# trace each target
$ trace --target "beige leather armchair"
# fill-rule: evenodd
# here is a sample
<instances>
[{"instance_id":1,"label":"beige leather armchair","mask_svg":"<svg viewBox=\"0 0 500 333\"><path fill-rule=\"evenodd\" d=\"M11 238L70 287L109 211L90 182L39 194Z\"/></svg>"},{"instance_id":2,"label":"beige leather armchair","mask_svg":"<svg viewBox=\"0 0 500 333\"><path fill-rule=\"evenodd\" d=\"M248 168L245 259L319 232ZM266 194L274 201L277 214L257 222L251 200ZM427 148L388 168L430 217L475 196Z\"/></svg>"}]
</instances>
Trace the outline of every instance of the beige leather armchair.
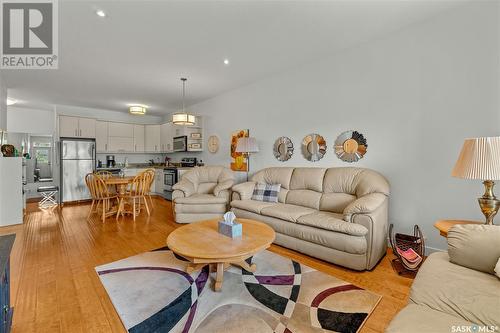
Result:
<instances>
[{"instance_id":1,"label":"beige leather armchair","mask_svg":"<svg viewBox=\"0 0 500 333\"><path fill-rule=\"evenodd\" d=\"M227 211L231 195L230 190L234 183L234 176L231 170L222 166L206 166L204 167L197 167L186 173L178 183L173 186L174 191L172 197L174 216L176 223L189 223L214 218L219 218Z\"/></svg>"}]
</instances>

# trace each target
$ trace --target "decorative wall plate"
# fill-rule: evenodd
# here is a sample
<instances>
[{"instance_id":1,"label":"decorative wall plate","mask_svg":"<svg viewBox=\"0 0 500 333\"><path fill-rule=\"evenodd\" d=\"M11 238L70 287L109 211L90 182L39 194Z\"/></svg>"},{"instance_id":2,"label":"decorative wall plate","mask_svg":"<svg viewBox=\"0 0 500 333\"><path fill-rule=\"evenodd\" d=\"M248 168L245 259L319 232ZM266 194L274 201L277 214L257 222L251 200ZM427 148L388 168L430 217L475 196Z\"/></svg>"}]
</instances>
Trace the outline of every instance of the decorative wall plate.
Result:
<instances>
[{"instance_id":1,"label":"decorative wall plate","mask_svg":"<svg viewBox=\"0 0 500 333\"><path fill-rule=\"evenodd\" d=\"M347 131L340 134L336 139L334 149L336 154L338 158L346 162L352 163L357 161L362 158L366 154L367 150L367 141L364 136L360 133L356 131Z\"/></svg>"},{"instance_id":2,"label":"decorative wall plate","mask_svg":"<svg viewBox=\"0 0 500 333\"><path fill-rule=\"evenodd\" d=\"M219 147L219 138L215 135L213 135L208 138L208 142L207 147L208 145L208 151L211 153L215 153L218 151Z\"/></svg>"},{"instance_id":3,"label":"decorative wall plate","mask_svg":"<svg viewBox=\"0 0 500 333\"><path fill-rule=\"evenodd\" d=\"M320 160L326 152L327 147L325 139L321 136L313 133L308 135L303 139L302 144L302 153L305 158L310 161L313 162Z\"/></svg>"},{"instance_id":4,"label":"decorative wall plate","mask_svg":"<svg viewBox=\"0 0 500 333\"><path fill-rule=\"evenodd\" d=\"M273 151L275 157L278 161L282 161L283 162L288 160L292 157L294 149L293 144L293 143L290 138L283 136L277 139L274 144Z\"/></svg>"}]
</instances>

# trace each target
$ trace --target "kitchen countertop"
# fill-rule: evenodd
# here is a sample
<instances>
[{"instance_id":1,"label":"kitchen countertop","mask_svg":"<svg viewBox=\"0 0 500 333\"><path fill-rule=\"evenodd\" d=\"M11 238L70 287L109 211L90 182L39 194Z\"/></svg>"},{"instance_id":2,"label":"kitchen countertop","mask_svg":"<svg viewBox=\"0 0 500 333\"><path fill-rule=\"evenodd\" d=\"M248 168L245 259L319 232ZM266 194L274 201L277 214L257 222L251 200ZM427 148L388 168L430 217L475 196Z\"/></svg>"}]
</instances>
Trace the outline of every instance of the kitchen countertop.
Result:
<instances>
[{"instance_id":1,"label":"kitchen countertop","mask_svg":"<svg viewBox=\"0 0 500 333\"><path fill-rule=\"evenodd\" d=\"M114 166L116 167L111 167L109 168L104 166L96 169L99 170L107 170L114 169L118 170L123 169L148 169L146 168L161 169L169 168L174 169L190 169L194 167L184 167L172 165L166 166L163 164L157 164L153 165L146 163L139 163L137 164L133 163L129 163L127 167L126 167L119 165Z\"/></svg>"}]
</instances>

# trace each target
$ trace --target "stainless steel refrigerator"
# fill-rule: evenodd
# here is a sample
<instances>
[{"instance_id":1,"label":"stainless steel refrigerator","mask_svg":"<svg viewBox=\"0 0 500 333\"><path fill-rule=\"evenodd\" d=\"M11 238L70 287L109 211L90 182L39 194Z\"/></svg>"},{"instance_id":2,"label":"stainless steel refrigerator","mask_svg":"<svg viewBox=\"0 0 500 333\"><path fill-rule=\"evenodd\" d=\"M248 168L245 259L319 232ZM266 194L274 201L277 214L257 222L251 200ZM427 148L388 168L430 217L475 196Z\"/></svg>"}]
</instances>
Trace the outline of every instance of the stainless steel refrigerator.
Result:
<instances>
[{"instance_id":1,"label":"stainless steel refrigerator","mask_svg":"<svg viewBox=\"0 0 500 333\"><path fill-rule=\"evenodd\" d=\"M86 174L91 173L95 170L96 160L95 140L83 139L85 140L71 139L61 139L60 144L60 148L61 184L60 188L62 201L66 202L90 199L91 198L85 182L85 178Z\"/></svg>"}]
</instances>

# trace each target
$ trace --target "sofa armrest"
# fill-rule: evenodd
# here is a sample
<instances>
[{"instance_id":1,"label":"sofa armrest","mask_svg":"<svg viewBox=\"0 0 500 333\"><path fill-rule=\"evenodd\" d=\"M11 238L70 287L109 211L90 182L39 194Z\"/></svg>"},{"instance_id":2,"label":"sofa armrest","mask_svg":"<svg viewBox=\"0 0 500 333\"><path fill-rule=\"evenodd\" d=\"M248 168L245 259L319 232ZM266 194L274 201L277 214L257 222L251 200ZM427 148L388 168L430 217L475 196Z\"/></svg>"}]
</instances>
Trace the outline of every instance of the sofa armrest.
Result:
<instances>
[{"instance_id":1,"label":"sofa armrest","mask_svg":"<svg viewBox=\"0 0 500 333\"><path fill-rule=\"evenodd\" d=\"M387 198L385 194L379 193L372 193L361 197L357 199L346 207L343 212L344 220L347 222L352 222L352 216L356 214L369 214L375 211L378 207L382 205Z\"/></svg>"},{"instance_id":2,"label":"sofa armrest","mask_svg":"<svg viewBox=\"0 0 500 333\"><path fill-rule=\"evenodd\" d=\"M344 211L344 220L352 223L359 224L367 228L368 232L365 236L367 243L367 259L366 268L369 270L373 269L380 260L387 252L388 213L388 198L385 194L379 193L372 193L359 198L346 207Z\"/></svg>"},{"instance_id":3,"label":"sofa armrest","mask_svg":"<svg viewBox=\"0 0 500 333\"><path fill-rule=\"evenodd\" d=\"M214 190L213 191L215 196L220 196L222 191L224 191L228 190L233 186L234 182L233 180L227 180L225 181L224 181L215 186ZM224 196L227 196L225 193Z\"/></svg>"},{"instance_id":4,"label":"sofa armrest","mask_svg":"<svg viewBox=\"0 0 500 333\"><path fill-rule=\"evenodd\" d=\"M245 182L236 185L232 187L232 191L238 194L239 196L239 200L248 200L252 197L255 185L255 182Z\"/></svg>"},{"instance_id":5,"label":"sofa armrest","mask_svg":"<svg viewBox=\"0 0 500 333\"><path fill-rule=\"evenodd\" d=\"M181 180L181 181L175 184L172 188L175 191L173 192L180 191L185 195L182 196L187 197L188 197L195 193L195 189L194 184L186 180Z\"/></svg>"}]
</instances>

